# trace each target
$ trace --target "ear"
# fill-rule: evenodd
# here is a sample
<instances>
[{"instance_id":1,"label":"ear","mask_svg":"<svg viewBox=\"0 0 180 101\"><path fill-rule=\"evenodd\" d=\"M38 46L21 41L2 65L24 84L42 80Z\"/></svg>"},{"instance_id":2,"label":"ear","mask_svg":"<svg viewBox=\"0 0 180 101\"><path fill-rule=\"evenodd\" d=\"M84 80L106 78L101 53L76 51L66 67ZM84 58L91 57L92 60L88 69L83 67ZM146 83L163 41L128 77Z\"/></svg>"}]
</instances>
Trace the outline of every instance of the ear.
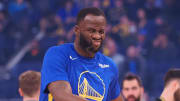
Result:
<instances>
[{"instance_id":1,"label":"ear","mask_svg":"<svg viewBox=\"0 0 180 101\"><path fill-rule=\"evenodd\" d=\"M78 25L76 25L74 26L74 30L76 37L80 32L80 30Z\"/></svg>"},{"instance_id":2,"label":"ear","mask_svg":"<svg viewBox=\"0 0 180 101\"><path fill-rule=\"evenodd\" d=\"M144 88L143 87L139 88L141 89L141 93L140 91L141 94L140 98L143 99L144 95Z\"/></svg>"},{"instance_id":3,"label":"ear","mask_svg":"<svg viewBox=\"0 0 180 101\"><path fill-rule=\"evenodd\" d=\"M145 93L144 92L144 88L142 86L141 88L141 94Z\"/></svg>"},{"instance_id":4,"label":"ear","mask_svg":"<svg viewBox=\"0 0 180 101\"><path fill-rule=\"evenodd\" d=\"M178 80L176 80L173 85L173 86L176 91L179 87L180 89L180 85Z\"/></svg>"},{"instance_id":5,"label":"ear","mask_svg":"<svg viewBox=\"0 0 180 101\"><path fill-rule=\"evenodd\" d=\"M20 96L24 96L23 92L21 88L18 89Z\"/></svg>"}]
</instances>

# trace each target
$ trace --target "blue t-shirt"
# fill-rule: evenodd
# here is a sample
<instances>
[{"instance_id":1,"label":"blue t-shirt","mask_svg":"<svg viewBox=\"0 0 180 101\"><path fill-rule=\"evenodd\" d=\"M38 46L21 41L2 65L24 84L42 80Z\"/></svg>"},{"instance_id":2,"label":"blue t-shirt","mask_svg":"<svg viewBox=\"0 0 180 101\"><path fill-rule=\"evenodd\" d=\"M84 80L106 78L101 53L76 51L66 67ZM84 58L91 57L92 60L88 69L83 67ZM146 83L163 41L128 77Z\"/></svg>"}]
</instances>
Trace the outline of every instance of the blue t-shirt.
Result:
<instances>
[{"instance_id":1,"label":"blue t-shirt","mask_svg":"<svg viewBox=\"0 0 180 101\"><path fill-rule=\"evenodd\" d=\"M46 54L44 58L42 71L41 72L41 84L40 101L54 101L51 99L53 99L48 90L47 87L49 83L59 80L63 80L69 82L71 86L73 95L74 94L83 97L91 101L112 101L110 100L117 98L120 93L120 89L118 81L118 71L116 66L112 60L109 57L105 56L99 52L97 52L94 58L88 58L81 56L76 52L73 44L71 43L67 43L69 44L64 44L59 46L55 46L49 49Z\"/></svg>"}]
</instances>

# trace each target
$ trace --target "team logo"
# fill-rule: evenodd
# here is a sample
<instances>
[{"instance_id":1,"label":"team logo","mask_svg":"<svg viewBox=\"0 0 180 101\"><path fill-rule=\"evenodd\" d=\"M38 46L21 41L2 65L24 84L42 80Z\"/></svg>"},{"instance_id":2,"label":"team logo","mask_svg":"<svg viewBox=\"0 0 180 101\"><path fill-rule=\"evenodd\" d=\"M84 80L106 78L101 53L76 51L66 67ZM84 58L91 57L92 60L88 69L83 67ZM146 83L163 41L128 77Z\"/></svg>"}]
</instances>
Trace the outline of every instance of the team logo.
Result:
<instances>
[{"instance_id":1,"label":"team logo","mask_svg":"<svg viewBox=\"0 0 180 101\"><path fill-rule=\"evenodd\" d=\"M71 56L68 57L72 60L76 60L78 58L74 58Z\"/></svg>"},{"instance_id":2,"label":"team logo","mask_svg":"<svg viewBox=\"0 0 180 101\"><path fill-rule=\"evenodd\" d=\"M105 85L103 81L100 77L99 75L98 75L94 72L85 71L81 73L79 78L78 85L78 92L79 96L83 97L84 98L95 101L102 101L104 97L105 93Z\"/></svg>"},{"instance_id":3,"label":"team logo","mask_svg":"<svg viewBox=\"0 0 180 101\"><path fill-rule=\"evenodd\" d=\"M109 68L109 65L105 64L100 64L99 62L99 67L104 68Z\"/></svg>"}]
</instances>

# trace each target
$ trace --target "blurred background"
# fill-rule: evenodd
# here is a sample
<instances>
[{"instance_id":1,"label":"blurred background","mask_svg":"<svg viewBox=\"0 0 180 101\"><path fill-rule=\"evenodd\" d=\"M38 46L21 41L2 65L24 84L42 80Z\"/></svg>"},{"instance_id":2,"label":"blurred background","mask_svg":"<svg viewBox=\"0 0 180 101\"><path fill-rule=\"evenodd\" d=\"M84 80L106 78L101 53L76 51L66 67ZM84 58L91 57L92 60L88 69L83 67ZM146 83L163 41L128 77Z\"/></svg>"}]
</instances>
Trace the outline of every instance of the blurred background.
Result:
<instances>
[{"instance_id":1,"label":"blurred background","mask_svg":"<svg viewBox=\"0 0 180 101\"><path fill-rule=\"evenodd\" d=\"M0 0L0 101L18 101L20 97L18 93L18 78L19 74L29 69L33 70L40 71L42 65L43 57L48 48L55 45L59 45L66 42L73 42L74 38L73 27L75 24L76 16L80 9L87 7L96 7L100 8L104 11L108 21L106 32L106 38L102 52L113 59L118 66L120 77L120 83L123 75L128 72L132 72L141 76L143 81L144 86L147 93L148 97L152 99L159 96L163 88L163 77L169 68L180 67L180 0Z\"/></svg>"}]
</instances>

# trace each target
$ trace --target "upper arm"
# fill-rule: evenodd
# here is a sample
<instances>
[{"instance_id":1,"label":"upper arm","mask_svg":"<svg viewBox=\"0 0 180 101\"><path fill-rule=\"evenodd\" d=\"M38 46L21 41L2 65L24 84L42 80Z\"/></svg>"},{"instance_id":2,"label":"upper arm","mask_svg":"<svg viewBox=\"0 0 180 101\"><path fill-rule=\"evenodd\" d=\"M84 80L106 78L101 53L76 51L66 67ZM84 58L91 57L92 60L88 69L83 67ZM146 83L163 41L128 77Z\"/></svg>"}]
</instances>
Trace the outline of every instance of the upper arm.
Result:
<instances>
[{"instance_id":1,"label":"upper arm","mask_svg":"<svg viewBox=\"0 0 180 101\"><path fill-rule=\"evenodd\" d=\"M61 48L59 50L59 47L53 47L49 49L46 54L44 58L43 65L43 67L41 71L41 87L43 91L43 92L47 93L49 92L47 88L47 86L53 82L60 80L67 81L68 83L68 78L66 70L66 60L63 60L67 58L66 57Z\"/></svg>"},{"instance_id":2,"label":"upper arm","mask_svg":"<svg viewBox=\"0 0 180 101\"><path fill-rule=\"evenodd\" d=\"M110 89L109 87L110 91L109 93L111 94L109 94L111 98L111 101L113 99L117 99L118 98L119 100L120 91L119 78L118 68L117 67L114 63L113 61L112 64L112 70L113 76L112 80L110 84Z\"/></svg>"}]
</instances>

